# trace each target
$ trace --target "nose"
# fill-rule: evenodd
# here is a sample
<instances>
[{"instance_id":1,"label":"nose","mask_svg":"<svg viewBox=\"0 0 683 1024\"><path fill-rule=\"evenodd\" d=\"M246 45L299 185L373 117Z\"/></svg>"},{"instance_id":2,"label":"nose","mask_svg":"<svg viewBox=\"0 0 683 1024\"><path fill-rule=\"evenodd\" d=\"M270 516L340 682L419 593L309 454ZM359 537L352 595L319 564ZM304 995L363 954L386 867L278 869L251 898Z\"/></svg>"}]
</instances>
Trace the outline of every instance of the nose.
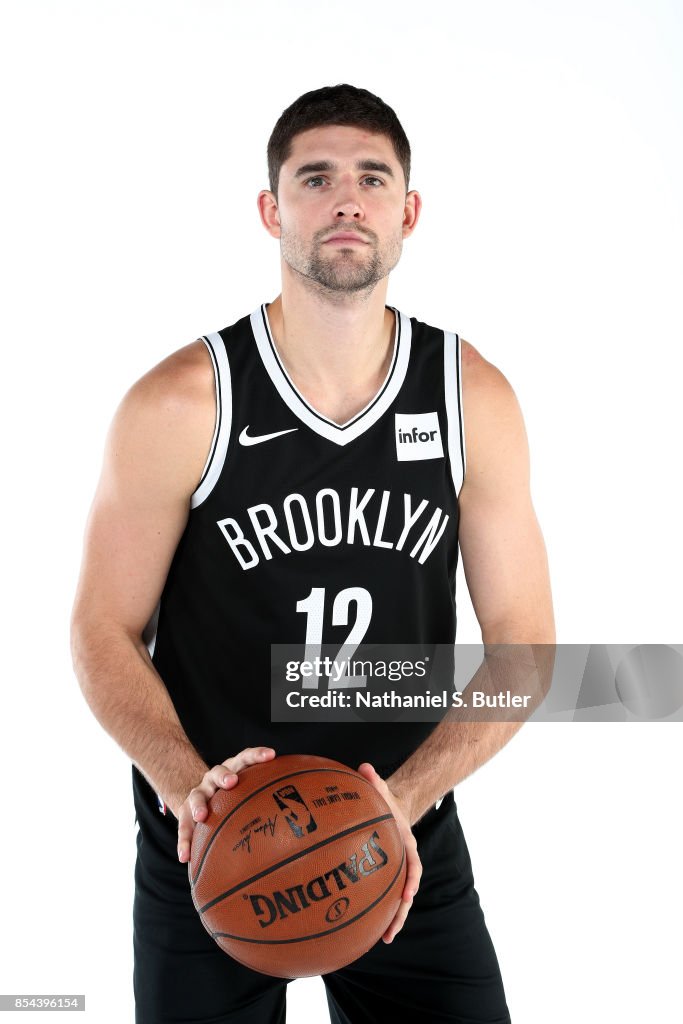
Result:
<instances>
[{"instance_id":1,"label":"nose","mask_svg":"<svg viewBox=\"0 0 683 1024\"><path fill-rule=\"evenodd\" d=\"M336 191L335 202L335 213L337 218L342 218L346 217L358 220L363 218L363 210L357 188L350 180L342 182Z\"/></svg>"},{"instance_id":2,"label":"nose","mask_svg":"<svg viewBox=\"0 0 683 1024\"><path fill-rule=\"evenodd\" d=\"M357 220L361 219L363 215L360 205L350 200L346 202L337 204L336 209L336 216L339 218L343 218L348 217Z\"/></svg>"}]
</instances>

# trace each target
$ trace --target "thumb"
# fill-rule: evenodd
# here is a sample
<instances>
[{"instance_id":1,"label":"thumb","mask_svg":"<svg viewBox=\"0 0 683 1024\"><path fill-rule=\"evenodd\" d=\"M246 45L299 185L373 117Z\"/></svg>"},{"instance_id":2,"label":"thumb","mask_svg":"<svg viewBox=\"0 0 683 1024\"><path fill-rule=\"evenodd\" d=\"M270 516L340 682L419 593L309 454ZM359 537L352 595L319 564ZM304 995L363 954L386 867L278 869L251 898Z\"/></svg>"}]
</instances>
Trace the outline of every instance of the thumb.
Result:
<instances>
[{"instance_id":1,"label":"thumb","mask_svg":"<svg viewBox=\"0 0 683 1024\"><path fill-rule=\"evenodd\" d=\"M370 762L364 762L359 765L358 772L370 783L379 790L384 788L385 782Z\"/></svg>"}]
</instances>

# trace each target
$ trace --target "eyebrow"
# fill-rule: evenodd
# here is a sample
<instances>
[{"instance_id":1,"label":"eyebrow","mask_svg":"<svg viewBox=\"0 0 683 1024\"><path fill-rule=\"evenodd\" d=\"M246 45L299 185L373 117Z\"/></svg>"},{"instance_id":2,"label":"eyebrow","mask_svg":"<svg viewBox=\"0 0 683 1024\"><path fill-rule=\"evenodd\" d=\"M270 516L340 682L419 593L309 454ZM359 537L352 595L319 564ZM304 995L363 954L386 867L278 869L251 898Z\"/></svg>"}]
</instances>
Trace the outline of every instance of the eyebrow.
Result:
<instances>
[{"instance_id":1,"label":"eyebrow","mask_svg":"<svg viewBox=\"0 0 683 1024\"><path fill-rule=\"evenodd\" d=\"M338 169L338 165L331 161L323 160L305 164L298 168L293 177L298 178L310 174L329 171L334 171ZM394 173L389 165L383 162L370 159L356 161L356 169L364 171L377 171L385 174L390 177L394 178Z\"/></svg>"}]
</instances>

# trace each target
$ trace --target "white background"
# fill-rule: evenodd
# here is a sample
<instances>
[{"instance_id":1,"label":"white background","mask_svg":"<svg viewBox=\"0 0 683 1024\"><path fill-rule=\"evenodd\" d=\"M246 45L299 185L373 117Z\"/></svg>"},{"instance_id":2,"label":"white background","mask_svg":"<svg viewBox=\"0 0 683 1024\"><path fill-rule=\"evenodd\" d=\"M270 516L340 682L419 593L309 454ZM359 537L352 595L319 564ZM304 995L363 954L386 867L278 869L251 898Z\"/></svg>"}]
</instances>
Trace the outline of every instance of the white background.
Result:
<instances>
[{"instance_id":1,"label":"white background","mask_svg":"<svg viewBox=\"0 0 683 1024\"><path fill-rule=\"evenodd\" d=\"M388 302L429 323L459 332L505 373L520 398L531 446L533 498L550 557L559 642L680 643L681 637L680 446L682 163L681 6L660 1L346 3L198 0L4 1L0 29L2 112L2 485L3 674L0 751L3 786L1 992L86 992L92 1022L132 1021L131 909L134 832L128 761L90 714L71 671L67 633L84 523L98 474L105 431L126 388L170 351L234 321L279 293L278 249L257 221L256 193L267 184L264 147L283 108L304 91L343 80L373 90L395 108L413 145L413 181L425 200L422 218L390 283ZM680 727L673 724L535 724L457 789L456 797L515 1024L631 1023L680 1019L681 887ZM290 985L289 1021L316 1024L326 1019L322 982L314 978ZM480 639L460 578L461 640Z\"/></svg>"}]
</instances>

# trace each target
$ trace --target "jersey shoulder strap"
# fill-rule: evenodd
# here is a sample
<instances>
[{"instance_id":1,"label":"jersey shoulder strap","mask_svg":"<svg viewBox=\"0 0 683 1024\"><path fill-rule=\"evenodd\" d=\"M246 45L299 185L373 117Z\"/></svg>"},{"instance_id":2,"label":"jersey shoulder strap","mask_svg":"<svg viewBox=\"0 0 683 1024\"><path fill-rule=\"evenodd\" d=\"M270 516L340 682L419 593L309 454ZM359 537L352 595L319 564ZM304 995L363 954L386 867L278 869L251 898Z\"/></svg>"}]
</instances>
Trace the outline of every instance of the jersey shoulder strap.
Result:
<instances>
[{"instance_id":1,"label":"jersey shoulder strap","mask_svg":"<svg viewBox=\"0 0 683 1024\"><path fill-rule=\"evenodd\" d=\"M205 343L212 361L215 383L216 416L213 438L199 484L191 497L191 509L197 508L206 499L213 489L219 478L226 458L232 423L232 390L230 368L224 341L218 331L203 336L201 340Z\"/></svg>"},{"instance_id":2,"label":"jersey shoulder strap","mask_svg":"<svg viewBox=\"0 0 683 1024\"><path fill-rule=\"evenodd\" d=\"M461 341L458 334L444 331L444 392L447 423L448 448L450 465L456 496L459 496L465 478L466 466L466 457L462 392Z\"/></svg>"}]
</instances>

